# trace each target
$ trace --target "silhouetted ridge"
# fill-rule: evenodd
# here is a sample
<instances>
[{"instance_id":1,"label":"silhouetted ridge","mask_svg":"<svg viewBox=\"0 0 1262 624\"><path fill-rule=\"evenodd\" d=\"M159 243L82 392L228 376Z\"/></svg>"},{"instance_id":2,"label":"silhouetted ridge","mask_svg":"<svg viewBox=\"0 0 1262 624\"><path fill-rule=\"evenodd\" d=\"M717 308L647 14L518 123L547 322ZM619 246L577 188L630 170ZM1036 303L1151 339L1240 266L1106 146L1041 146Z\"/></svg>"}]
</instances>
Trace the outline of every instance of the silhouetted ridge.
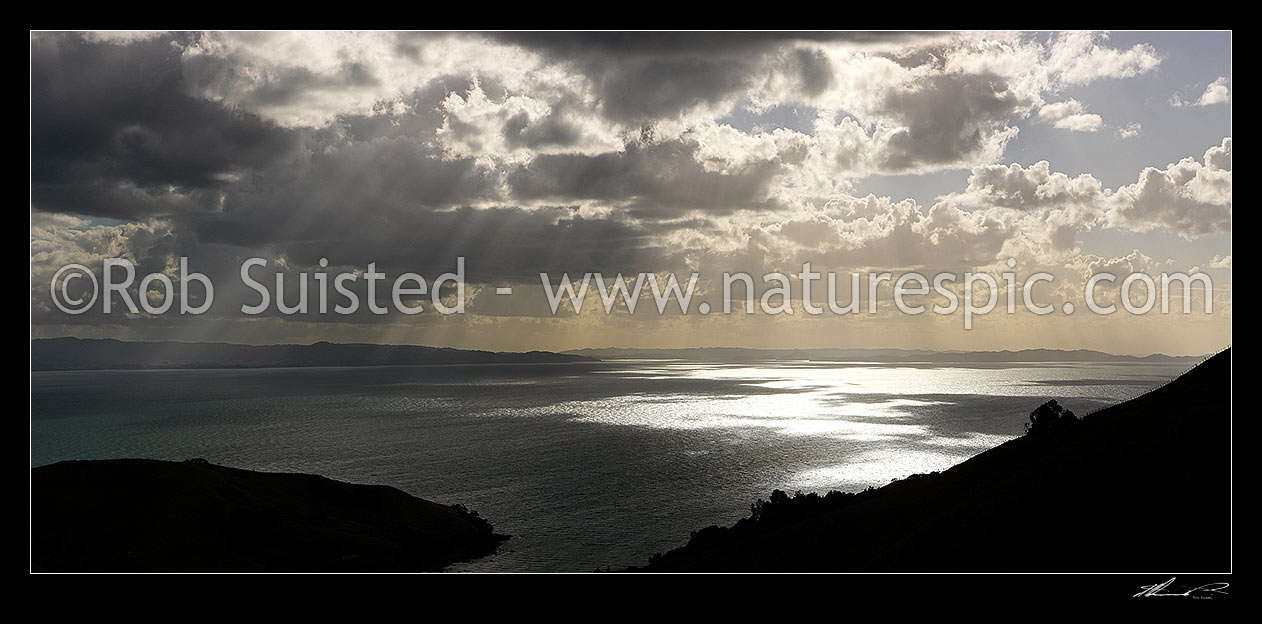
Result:
<instances>
[{"instance_id":1,"label":"silhouetted ridge","mask_svg":"<svg viewBox=\"0 0 1262 624\"><path fill-rule=\"evenodd\" d=\"M1038 433L1014 439L940 473L914 476L859 493L789 494L778 490L752 507L750 516L729 527L709 527L694 533L688 545L650 559L648 571L1091 571L1124 572L1163 570L1213 572L1230 570L1230 501L1231 354L1228 348L1167 385L1129 401L1077 419L1057 404L1043 404L1030 416Z\"/></svg>"},{"instance_id":2,"label":"silhouetted ridge","mask_svg":"<svg viewBox=\"0 0 1262 624\"><path fill-rule=\"evenodd\" d=\"M349 484L314 475L258 472L215 466L201 459L179 462L133 459L94 461L68 461L32 469L32 568L37 571L435 571L449 564L490 554L505 537L495 534L490 524L462 506L440 505L386 486Z\"/></svg>"}]
</instances>

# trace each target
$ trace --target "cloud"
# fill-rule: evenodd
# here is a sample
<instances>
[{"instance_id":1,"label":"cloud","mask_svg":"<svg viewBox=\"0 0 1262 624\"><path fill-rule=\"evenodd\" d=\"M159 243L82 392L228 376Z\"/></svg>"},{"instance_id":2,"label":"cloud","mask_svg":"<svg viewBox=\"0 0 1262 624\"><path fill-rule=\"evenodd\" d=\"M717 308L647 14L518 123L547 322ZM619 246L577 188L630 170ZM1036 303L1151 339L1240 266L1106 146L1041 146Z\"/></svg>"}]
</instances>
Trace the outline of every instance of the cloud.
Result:
<instances>
[{"instance_id":1,"label":"cloud","mask_svg":"<svg viewBox=\"0 0 1262 624\"><path fill-rule=\"evenodd\" d=\"M1219 77L1208 86L1197 102L1197 106L1204 106L1216 104L1224 104L1229 102L1229 89L1226 77Z\"/></svg>"},{"instance_id":2,"label":"cloud","mask_svg":"<svg viewBox=\"0 0 1262 624\"><path fill-rule=\"evenodd\" d=\"M42 209L119 218L166 214L215 211L220 207L229 186L292 155L299 144L296 136L253 115L188 96L181 81L179 56L172 51L173 38L128 39L125 46L73 36L39 35L31 40L31 180L33 204Z\"/></svg>"},{"instance_id":3,"label":"cloud","mask_svg":"<svg viewBox=\"0 0 1262 624\"><path fill-rule=\"evenodd\" d=\"M185 254L218 283L233 284L241 260L258 254L289 271L311 270L322 256L333 265L436 273L451 270L454 255L467 255L472 285L537 282L539 271L669 271L701 267L760 272L810 261L819 269L987 266L1011 256L1031 265L1074 269L1080 234L1093 228L1160 229L1191 237L1230 229L1230 138L1197 159L1145 170L1136 183L1111 192L1089 173L1066 175L1044 161L1013 165L1006 154L1026 122L1097 133L1104 121L1061 91L1068 86L1149 73L1161 60L1146 45L1114 50L1105 35L959 34L662 34L152 33L111 36L48 33L32 35L32 299L47 308L47 277L60 264L123 254L149 270L168 271ZM869 176L954 172L961 181L932 203L855 192ZM762 121L785 109L807 111L791 128ZM219 293L228 307L241 293ZM121 321L85 316L84 324ZM36 315L36 325L59 318Z\"/></svg>"},{"instance_id":4,"label":"cloud","mask_svg":"<svg viewBox=\"0 0 1262 624\"><path fill-rule=\"evenodd\" d=\"M1066 85L1081 85L1108 78L1129 78L1152 71L1160 65L1162 59L1151 45L1137 44L1126 50L1107 47L1108 34L1078 31L1058 34L1052 42L1048 61L1050 72L1056 82Z\"/></svg>"},{"instance_id":5,"label":"cloud","mask_svg":"<svg viewBox=\"0 0 1262 624\"><path fill-rule=\"evenodd\" d=\"M1208 264L1209 268L1226 269L1231 269L1232 259L1231 254L1224 255L1215 255Z\"/></svg>"},{"instance_id":6,"label":"cloud","mask_svg":"<svg viewBox=\"0 0 1262 624\"><path fill-rule=\"evenodd\" d=\"M399 33L301 32L206 32L190 35L178 52L181 74L189 94L242 110L248 110L284 127L318 127L330 122L339 115L368 113L380 102L389 100L447 73L444 61L430 58L434 42L451 42L448 52L457 67L465 53L458 40L441 35L410 36L406 42ZM487 59L496 56L494 50L484 50Z\"/></svg>"},{"instance_id":7,"label":"cloud","mask_svg":"<svg viewBox=\"0 0 1262 624\"><path fill-rule=\"evenodd\" d=\"M171 222L162 218L111 226L93 225L88 220L68 215L36 211L31 213L31 238L32 322L36 324L66 319L54 309L49 297L48 286L56 269L72 262L98 268L105 258L123 257L136 264L138 276L154 272L171 274L178 263L178 241ZM80 321L97 322L101 320L88 313ZM77 299L84 293L71 291L70 295ZM76 282L73 286L84 287Z\"/></svg>"},{"instance_id":8,"label":"cloud","mask_svg":"<svg viewBox=\"0 0 1262 624\"><path fill-rule=\"evenodd\" d=\"M895 172L924 168L967 160L989 161L999 158L1007 142L1017 134L1017 129L1005 123L1029 109L1034 100L1010 89L1007 81L996 75L980 74L976 75L938 75L916 81L904 88L889 92L884 103L889 115L903 126L889 136L880 162L884 170Z\"/></svg>"},{"instance_id":9,"label":"cloud","mask_svg":"<svg viewBox=\"0 0 1262 624\"><path fill-rule=\"evenodd\" d=\"M1050 238L1072 241L1077 233L1097 226L1143 232L1159 229L1190 238L1231 231L1231 137L1225 137L1220 144L1207 150L1201 161L1188 157L1163 169L1149 166L1140 172L1136 183L1113 189L1104 188L1100 181L1088 173L1073 177L1054 171L1046 160L1027 167L1018 164L978 166L974 168L963 191L945 195L942 200L976 208L1003 208L1037 215L1049 225L1058 224L1059 232Z\"/></svg>"},{"instance_id":10,"label":"cloud","mask_svg":"<svg viewBox=\"0 0 1262 624\"><path fill-rule=\"evenodd\" d=\"M1133 122L1128 124L1124 127L1120 127L1115 130L1115 135L1121 139L1127 139L1136 137L1141 135L1143 131L1142 125L1138 122Z\"/></svg>"},{"instance_id":11,"label":"cloud","mask_svg":"<svg viewBox=\"0 0 1262 624\"><path fill-rule=\"evenodd\" d=\"M320 127L339 118L395 109L407 94L444 76L481 84L481 95L471 90L444 104L449 127L444 137L453 153L504 156L517 161L537 153L618 151L614 137L633 137L648 127L660 139L672 139L739 108L763 111L780 105L815 108L831 125L848 116L866 130L864 168L849 174L925 172L997 161L1017 130L1014 124L1059 86L1143 74L1161 62L1148 45L1122 50L1109 47L1107 33L1069 33L1045 43L1021 33L912 34L894 33L558 33L439 34L306 32L302 33L198 33L180 45L185 84L193 94L257 114L284 127ZM1090 113L1058 120L1061 127L1091 131L1100 125Z\"/></svg>"},{"instance_id":12,"label":"cloud","mask_svg":"<svg viewBox=\"0 0 1262 624\"><path fill-rule=\"evenodd\" d=\"M1222 141L1220 145L1209 148L1204 155L1205 164L1211 169L1230 173L1232 169L1232 137L1225 137Z\"/></svg>"},{"instance_id":13,"label":"cloud","mask_svg":"<svg viewBox=\"0 0 1262 624\"><path fill-rule=\"evenodd\" d=\"M760 274L768 270L798 270L805 261L822 270L862 270L872 266L887 269L952 264L985 264L993 261L1021 226L1017 214L988 211L966 211L951 203L940 203L926 209L912 200L893 201L889 197L838 195L820 205L776 215L742 214L671 234L672 247L690 249L688 256L699 266L721 266L726 271L747 271Z\"/></svg>"},{"instance_id":14,"label":"cloud","mask_svg":"<svg viewBox=\"0 0 1262 624\"><path fill-rule=\"evenodd\" d=\"M1182 93L1177 93L1170 97L1170 105L1177 108L1187 106L1211 106L1217 104L1227 104L1230 100L1230 88L1225 77L1218 77L1206 87L1204 92L1195 100L1187 101Z\"/></svg>"},{"instance_id":15,"label":"cloud","mask_svg":"<svg viewBox=\"0 0 1262 624\"><path fill-rule=\"evenodd\" d=\"M1110 226L1137 231L1149 231L1156 228L1162 228L1188 238L1229 231L1231 226L1231 137L1225 137L1220 144L1206 151L1202 163L1190 157L1161 169L1150 167L1143 170L1135 184L1120 187L1113 196L1107 219Z\"/></svg>"},{"instance_id":16,"label":"cloud","mask_svg":"<svg viewBox=\"0 0 1262 624\"><path fill-rule=\"evenodd\" d=\"M1101 183L1088 173L1072 178L1063 173L1051 171L1049 161L1040 161L1026 168L1018 164L981 166L973 169L966 188L962 193L950 196L952 200L966 204L985 206L993 206L1025 210L1073 205L1091 205L1099 202L1106 196Z\"/></svg>"},{"instance_id":17,"label":"cloud","mask_svg":"<svg viewBox=\"0 0 1262 624\"><path fill-rule=\"evenodd\" d=\"M1139 250L1134 249L1123 256L1111 257L1104 257L1094 254L1084 255L1073 260L1072 264L1078 271L1076 277L1080 284L1084 284L1094 276L1105 272L1121 278L1134 273L1154 274L1159 267L1159 263ZM1096 300L1099 305L1109 305L1121 288L1122 279L1116 280L1097 282L1095 293L1105 296Z\"/></svg>"},{"instance_id":18,"label":"cloud","mask_svg":"<svg viewBox=\"0 0 1262 624\"><path fill-rule=\"evenodd\" d=\"M1230 102L1230 92L1227 77L1219 77L1209 84L1201 95L1194 101L1188 102L1181 93L1176 93L1171 99L1171 105L1175 107L1198 106L1206 106L1218 104L1225 104Z\"/></svg>"},{"instance_id":19,"label":"cloud","mask_svg":"<svg viewBox=\"0 0 1262 624\"><path fill-rule=\"evenodd\" d=\"M769 184L790 164L805 155L789 143L762 158L757 154L741 156L734 154L724 155L738 160L707 158L705 148L695 141L678 140L644 144L631 143L624 152L589 156L570 154L538 155L529 164L516 167L507 173L506 182L509 195L522 202L581 203L594 202L631 211L631 216L654 218L677 217L696 210L714 213L728 213L741 209L776 208Z\"/></svg>"},{"instance_id":20,"label":"cloud","mask_svg":"<svg viewBox=\"0 0 1262 624\"><path fill-rule=\"evenodd\" d=\"M1099 114L1085 113L1083 105L1077 100L1071 99L1066 101L1042 105L1039 110L1037 118L1040 122L1052 125L1057 128L1074 131L1093 132L1098 131L1103 124L1102 118Z\"/></svg>"},{"instance_id":21,"label":"cloud","mask_svg":"<svg viewBox=\"0 0 1262 624\"><path fill-rule=\"evenodd\" d=\"M721 114L757 92L773 86L782 92L799 92L810 98L834 85L835 68L824 47L857 43L871 44L912 42L925 35L893 33L750 33L504 33L495 35L496 39L542 55L547 61L571 69L589 80L602 113L613 121L635 125L684 116L699 109Z\"/></svg>"}]
</instances>

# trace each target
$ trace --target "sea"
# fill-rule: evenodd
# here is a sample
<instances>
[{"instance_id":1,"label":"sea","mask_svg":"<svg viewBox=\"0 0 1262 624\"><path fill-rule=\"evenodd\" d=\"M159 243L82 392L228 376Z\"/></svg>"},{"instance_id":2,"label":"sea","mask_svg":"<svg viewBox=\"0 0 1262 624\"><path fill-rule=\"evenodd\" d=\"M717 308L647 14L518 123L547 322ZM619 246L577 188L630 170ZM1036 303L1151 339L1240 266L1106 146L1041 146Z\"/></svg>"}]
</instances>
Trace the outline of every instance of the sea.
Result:
<instances>
[{"instance_id":1,"label":"sea","mask_svg":"<svg viewBox=\"0 0 1262 624\"><path fill-rule=\"evenodd\" d=\"M450 567L453 572L585 571L645 564L650 556L685 544L692 531L711 525L729 525L749 513L750 504L777 489L793 492L857 491L914 474L939 471L1022 434L1030 411L1052 397L1080 415L1144 393L1192 367L1186 362L895 363L780 361L730 363L675 360L611 360L587 363L317 368L32 372L31 378L31 466L67 460L136 457L175 460L204 458L215 464L255 470L313 473L348 482L389 485L436 502L467 505L510 537L495 555Z\"/></svg>"}]
</instances>

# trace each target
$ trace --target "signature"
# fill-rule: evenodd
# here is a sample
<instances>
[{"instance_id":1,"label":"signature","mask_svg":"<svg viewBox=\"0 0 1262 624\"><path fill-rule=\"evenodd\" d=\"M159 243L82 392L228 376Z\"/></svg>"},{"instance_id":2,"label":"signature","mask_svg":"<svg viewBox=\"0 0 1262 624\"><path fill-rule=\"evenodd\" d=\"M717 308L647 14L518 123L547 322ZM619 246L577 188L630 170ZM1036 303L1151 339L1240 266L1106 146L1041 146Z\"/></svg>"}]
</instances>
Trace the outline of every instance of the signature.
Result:
<instances>
[{"instance_id":1,"label":"signature","mask_svg":"<svg viewBox=\"0 0 1262 624\"><path fill-rule=\"evenodd\" d=\"M1172 597L1210 598L1220 595L1228 595L1227 589L1230 584L1225 582L1215 582L1193 587L1173 585L1177 577L1172 577L1165 582L1142 587L1140 592L1133 596L1137 598L1148 597Z\"/></svg>"}]
</instances>

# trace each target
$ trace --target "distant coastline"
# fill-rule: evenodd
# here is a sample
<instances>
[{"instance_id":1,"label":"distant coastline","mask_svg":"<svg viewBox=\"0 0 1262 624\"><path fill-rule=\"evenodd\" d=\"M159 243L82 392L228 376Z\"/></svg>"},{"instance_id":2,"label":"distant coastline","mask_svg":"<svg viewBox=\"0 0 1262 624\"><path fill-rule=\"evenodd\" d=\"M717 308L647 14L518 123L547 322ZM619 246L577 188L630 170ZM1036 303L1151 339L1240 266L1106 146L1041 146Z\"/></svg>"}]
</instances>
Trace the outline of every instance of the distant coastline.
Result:
<instances>
[{"instance_id":1,"label":"distant coastline","mask_svg":"<svg viewBox=\"0 0 1262 624\"><path fill-rule=\"evenodd\" d=\"M670 349L592 348L561 351L502 352L410 345L387 345L356 343L331 343L263 345L164 341L150 342L65 337L31 340L32 371L251 368L491 364L580 363L616 359L675 359L693 361L727 362L788 361L906 363L1060 362L1064 361L1162 363L1199 361L1206 356L1153 354L1145 356L1120 355L1091 350L1037 349L971 352L888 349L762 349L723 347Z\"/></svg>"},{"instance_id":2,"label":"distant coastline","mask_svg":"<svg viewBox=\"0 0 1262 624\"><path fill-rule=\"evenodd\" d=\"M213 368L265 368L288 367L491 364L550 363L593 362L595 358L573 354L561 354L543 351L517 352L498 352L404 345L342 344L323 342L307 345L270 345L262 346L220 343L130 342L108 339L53 338L31 340L32 371L184 369Z\"/></svg>"},{"instance_id":3,"label":"distant coastline","mask_svg":"<svg viewBox=\"0 0 1262 624\"><path fill-rule=\"evenodd\" d=\"M1174 356L1163 354L1153 354L1145 356L1120 355L1085 349L1072 350L1038 349L992 351L946 351L883 349L766 349L707 347L703 348L663 349L604 348L568 350L560 353L604 359L674 359L729 362L783 360L880 362L1044 362L1071 361L1102 362L1197 362L1209 354Z\"/></svg>"}]
</instances>

